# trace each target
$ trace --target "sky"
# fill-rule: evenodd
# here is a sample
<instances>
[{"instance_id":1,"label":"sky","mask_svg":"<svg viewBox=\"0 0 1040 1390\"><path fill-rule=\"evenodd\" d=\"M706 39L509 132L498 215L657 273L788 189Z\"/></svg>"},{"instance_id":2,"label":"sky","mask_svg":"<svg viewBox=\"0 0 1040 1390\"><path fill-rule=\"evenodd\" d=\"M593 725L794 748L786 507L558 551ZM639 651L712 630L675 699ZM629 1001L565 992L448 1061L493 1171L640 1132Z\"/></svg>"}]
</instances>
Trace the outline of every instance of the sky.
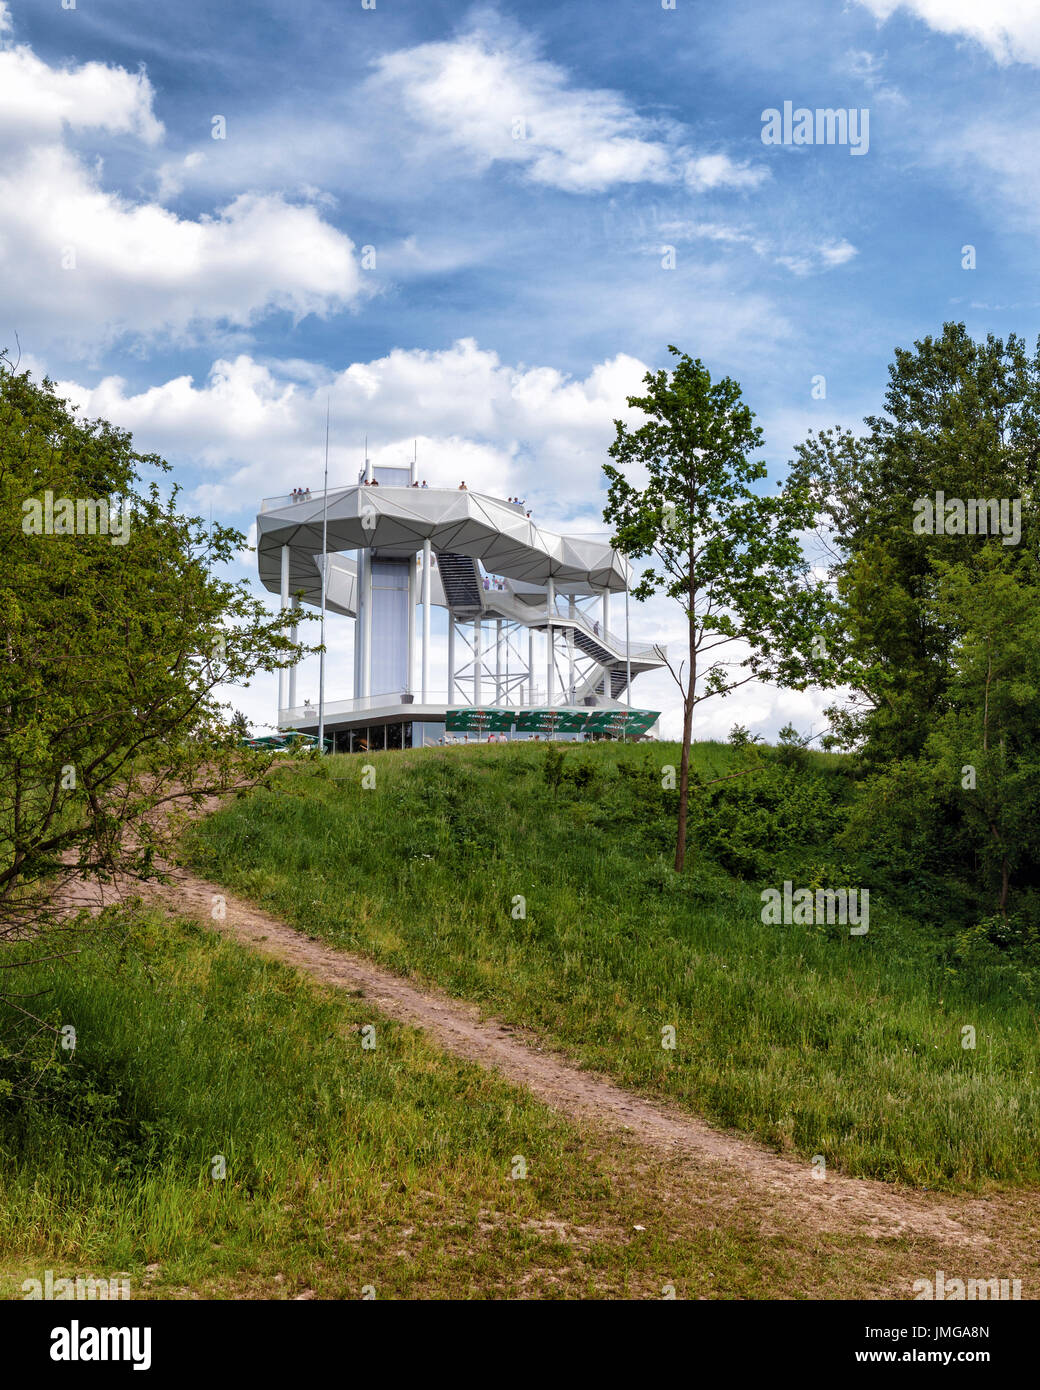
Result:
<instances>
[{"instance_id":1,"label":"sky","mask_svg":"<svg viewBox=\"0 0 1040 1390\"><path fill-rule=\"evenodd\" d=\"M453 0L256 0L247 7L98 0L0 0L0 342L84 411L132 430L138 447L169 459L190 509L254 534L260 499L322 482L326 402L331 415L330 483L354 482L367 443L375 463L404 463L415 449L429 483L523 497L546 528L603 534L605 451L646 371L668 366L671 343L739 382L762 430L770 480L782 479L795 447L812 429L856 425L880 408L893 349L961 320L974 336L1040 333L1040 181L1035 178L1040 5L1028 0L736 0L540 0L468 7ZM722 738L737 721L770 738L789 720L802 732L823 730L829 695L752 686L700 707L694 736ZM766 143L769 110L853 111L860 142ZM682 647L685 618L672 601L632 604L633 637ZM637 678L634 703L663 711L661 732L674 737L681 723L677 688L663 671ZM352 621L330 618L328 700L350 697ZM257 730L275 719L276 676L232 695ZM255 557L244 548L234 573L256 587ZM317 697L316 658L303 668L299 694Z\"/></svg>"}]
</instances>

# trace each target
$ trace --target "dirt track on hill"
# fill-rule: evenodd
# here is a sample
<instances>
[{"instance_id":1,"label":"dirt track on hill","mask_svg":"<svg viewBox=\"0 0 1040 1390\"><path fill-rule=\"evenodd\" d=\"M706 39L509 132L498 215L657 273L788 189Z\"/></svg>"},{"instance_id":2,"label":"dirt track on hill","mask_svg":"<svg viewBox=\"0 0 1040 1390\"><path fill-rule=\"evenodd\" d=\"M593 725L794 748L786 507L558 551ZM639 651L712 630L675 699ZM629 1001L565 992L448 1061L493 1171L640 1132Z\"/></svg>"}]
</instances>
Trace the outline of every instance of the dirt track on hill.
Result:
<instances>
[{"instance_id":1,"label":"dirt track on hill","mask_svg":"<svg viewBox=\"0 0 1040 1390\"><path fill-rule=\"evenodd\" d=\"M830 1173L822 1181L814 1177L810 1163L776 1154L755 1143L717 1129L665 1102L646 1099L548 1049L533 1033L482 1016L476 1007L428 986L417 986L364 958L332 948L179 867L169 870L172 882L147 886L141 894L312 976L325 985L360 994L384 1015L421 1029L447 1051L497 1072L570 1120L639 1148L638 1161L678 1163L683 1187L692 1182L703 1195L696 1199L718 1210L753 1211L763 1238L800 1223L816 1232L922 1245L917 1276L928 1275L925 1248L936 1258L943 1253L969 1274L1000 1270L1023 1279L1023 1297L1040 1297L1040 1257L1036 1248L1040 1221L1040 1193L1013 1192L981 1197L954 1197ZM99 889L81 885L74 897L78 905L98 906ZM911 1278L878 1291L876 1296L909 1296ZM226 917L214 922L211 909L218 894L226 900Z\"/></svg>"}]
</instances>

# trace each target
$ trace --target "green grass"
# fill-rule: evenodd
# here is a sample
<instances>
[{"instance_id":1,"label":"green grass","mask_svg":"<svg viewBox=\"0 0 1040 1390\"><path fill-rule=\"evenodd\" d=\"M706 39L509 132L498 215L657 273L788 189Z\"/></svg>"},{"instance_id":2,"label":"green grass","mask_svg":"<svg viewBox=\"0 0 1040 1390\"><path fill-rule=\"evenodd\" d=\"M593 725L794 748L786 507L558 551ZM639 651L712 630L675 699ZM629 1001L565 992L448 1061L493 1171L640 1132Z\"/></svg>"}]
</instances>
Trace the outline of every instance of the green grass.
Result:
<instances>
[{"instance_id":1,"label":"green grass","mask_svg":"<svg viewBox=\"0 0 1040 1390\"><path fill-rule=\"evenodd\" d=\"M269 785L198 825L189 844L195 868L314 934L468 998L510 1021L530 1025L582 1061L647 1092L667 1095L716 1122L807 1157L818 1153L846 1172L947 1189L1036 1183L1040 1175L1037 1011L998 970L975 977L948 967L929 927L901 915L874 885L869 936L851 939L846 929L763 925L759 890L791 876L797 884L849 884L830 848L836 807L850 794L840 758L816 756L805 769L755 774L774 786L772 810L748 802L734 849L722 813L701 827L714 857L694 852L685 877L670 869L674 793L662 788L662 766L679 761L676 746L573 746L565 749L564 777L555 788L545 777L546 746L531 743L338 758L280 770ZM721 745L699 745L694 760L704 777L731 771L738 756ZM734 854L769 866L768 878L744 882L719 866ZM676 1049L662 1049L662 1027L676 1028ZM977 1048L961 1048L961 1029L975 1027ZM376 768L375 789L362 789L362 769Z\"/></svg>"},{"instance_id":2,"label":"green grass","mask_svg":"<svg viewBox=\"0 0 1040 1390\"><path fill-rule=\"evenodd\" d=\"M15 1087L0 1094L0 1297L19 1298L26 1278L127 1275L133 1297L363 1297L501 1297L660 1297L669 1284L679 1297L844 1297L901 1287L944 1256L913 1243L814 1235L772 1213L769 1236L738 1178L711 1176L712 1203L680 1161L656 1160L568 1124L521 1091L485 1072L441 1053L416 1032L382 1018L360 998L320 989L292 971L195 926L151 911L119 914L69 963L19 973L21 987L47 987L46 1013L78 1030L74 1052L44 1048L28 1081L11 1055L0 1062L0 1075ZM364 1025L376 1024L376 1049L361 1047ZM512 1178L515 1156L526 1158L527 1178ZM212 1177L217 1154L227 1161L223 1181Z\"/></svg>"},{"instance_id":3,"label":"green grass","mask_svg":"<svg viewBox=\"0 0 1040 1390\"><path fill-rule=\"evenodd\" d=\"M436 1052L418 1033L385 1020L358 998L322 994L298 975L185 922L175 926L153 912L112 923L85 954L56 974L40 966L19 976L20 985L49 984L49 1015L77 1029L74 1053L55 1052L29 1100L25 1087L0 1099L0 1251L12 1293L17 1275L129 1272L136 1292L148 1287L147 1265L161 1265L161 1288L251 1289L269 1293L316 1286L324 1296L359 1297L367 1284L381 1297L426 1291L468 1293L512 1287L532 1267L547 1286L567 1277L568 1251L540 1230L551 1192L572 1224L610 1222L603 1244L590 1240L591 1266L610 1266L605 1283L622 1289L630 1275L646 1276L647 1254L613 1256L617 1227L609 1187L567 1126L526 1096L476 1068ZM527 1180L510 1177L515 1155L527 1158ZM376 1025L375 1049L362 1048L363 1026ZM212 1176L217 1154L227 1163L223 1181Z\"/></svg>"}]
</instances>

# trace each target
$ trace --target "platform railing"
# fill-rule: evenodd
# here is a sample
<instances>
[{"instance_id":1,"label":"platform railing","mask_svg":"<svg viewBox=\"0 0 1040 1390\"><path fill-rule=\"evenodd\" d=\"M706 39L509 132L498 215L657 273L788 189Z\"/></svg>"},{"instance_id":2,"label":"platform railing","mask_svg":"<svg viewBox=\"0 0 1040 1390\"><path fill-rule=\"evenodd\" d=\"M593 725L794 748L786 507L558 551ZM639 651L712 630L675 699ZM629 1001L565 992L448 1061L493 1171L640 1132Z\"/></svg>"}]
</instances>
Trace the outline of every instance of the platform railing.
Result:
<instances>
[{"instance_id":1,"label":"platform railing","mask_svg":"<svg viewBox=\"0 0 1040 1390\"><path fill-rule=\"evenodd\" d=\"M402 700L401 691L343 700L326 701L324 712L326 723L378 711L381 717L400 712L400 719L405 720L431 707L448 706L455 708L503 708L514 709L547 707L545 689L536 687L533 694L526 688L511 695L505 694L497 700L490 691L477 704L472 697L472 677L461 679L470 685L469 695L457 690L452 698L446 690L428 692L427 701L423 703L418 693L409 703ZM303 705L279 710L279 724L281 728L315 724L319 718L317 705ZM621 708L620 702L599 696L596 707ZM566 708L592 708L584 704L570 706L556 695L551 707Z\"/></svg>"}]
</instances>

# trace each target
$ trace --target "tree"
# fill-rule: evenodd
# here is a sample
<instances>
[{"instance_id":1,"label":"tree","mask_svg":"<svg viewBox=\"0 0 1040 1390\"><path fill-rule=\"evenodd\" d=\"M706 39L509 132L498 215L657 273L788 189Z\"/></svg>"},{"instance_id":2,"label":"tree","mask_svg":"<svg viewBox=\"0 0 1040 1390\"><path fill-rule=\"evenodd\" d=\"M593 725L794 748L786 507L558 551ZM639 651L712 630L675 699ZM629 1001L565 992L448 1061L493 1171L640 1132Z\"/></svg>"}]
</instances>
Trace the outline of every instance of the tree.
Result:
<instances>
[{"instance_id":1,"label":"tree","mask_svg":"<svg viewBox=\"0 0 1040 1390\"><path fill-rule=\"evenodd\" d=\"M73 873L102 879L151 877L177 826L166 815L260 776L267 758L238 748L216 688L244 682L257 671L272 671L300 653L283 631L289 617L270 613L244 587L216 576L213 568L233 558L246 540L240 532L179 513L176 487L164 501L155 480L143 485L141 470L166 471L163 460L134 450L130 435L103 421L80 421L45 379L40 385L5 364L0 367L0 661L0 942L23 941L61 916L61 887Z\"/></svg>"},{"instance_id":2,"label":"tree","mask_svg":"<svg viewBox=\"0 0 1040 1390\"><path fill-rule=\"evenodd\" d=\"M895 351L883 412L867 418L864 435L825 431L801 445L791 475L814 498L835 595L827 630L836 679L851 689L847 708L828 711L846 747L854 748L868 774L850 824L849 841L873 857L890 878L918 885L930 875L942 878L941 896L948 917L984 908L994 939L1025 941L1040 923L1040 839L1035 828L1040 807L1040 741L1035 732L1035 712L1040 696L1040 515L1031 504L1040 474L1040 348L1030 357L1021 338L972 340L962 323L946 323L941 333ZM922 500L932 505L934 524L941 492L944 525L916 525ZM986 506L986 526L962 525L982 501ZM989 512L990 500L1007 511Z\"/></svg>"},{"instance_id":3,"label":"tree","mask_svg":"<svg viewBox=\"0 0 1040 1390\"><path fill-rule=\"evenodd\" d=\"M963 324L946 323L939 337L927 336L908 349L895 349L883 413L866 418L866 432L822 431L799 446L789 478L811 495L835 596L827 637L836 679L852 691L846 708L827 711L847 747L858 747L872 767L919 754L928 737L952 676L950 636L928 604L936 581L931 559L939 549L944 559L975 568L987 543L974 534L932 536L914 529L914 502L922 498L1030 498L1040 470L1040 350L1030 359L1020 338L972 340ZM1028 548L1040 538L1038 524L1024 504L1022 546Z\"/></svg>"},{"instance_id":4,"label":"tree","mask_svg":"<svg viewBox=\"0 0 1040 1390\"><path fill-rule=\"evenodd\" d=\"M921 862L950 881L963 881L976 912L981 908L1004 945L1036 933L1039 904L1035 901L1040 853L1040 740L1034 715L1040 699L1040 579L1036 555L986 544L974 566L932 557L933 586L927 605L929 619L950 636L949 681L920 754L892 763L869 778L852 818L849 839L869 847L890 865L906 865L908 878Z\"/></svg>"},{"instance_id":5,"label":"tree","mask_svg":"<svg viewBox=\"0 0 1040 1390\"><path fill-rule=\"evenodd\" d=\"M933 620L954 636L945 704L923 752L946 786L954 786L961 826L984 888L993 893L995 909L1005 930L1009 922L1009 902L1013 877L1023 870L1034 876L1040 847L1040 742L1035 715L1040 698L1040 577L1035 553L1010 551L996 544L984 545L975 567L934 559L935 592L930 604Z\"/></svg>"},{"instance_id":6,"label":"tree","mask_svg":"<svg viewBox=\"0 0 1040 1390\"><path fill-rule=\"evenodd\" d=\"M241 711L235 710L229 721L229 727L239 739L247 739L250 735L250 728L248 720Z\"/></svg>"},{"instance_id":7,"label":"tree","mask_svg":"<svg viewBox=\"0 0 1040 1390\"><path fill-rule=\"evenodd\" d=\"M763 439L737 383L727 376L714 383L703 363L669 345L677 362L673 372L649 372L644 379L648 394L627 398L628 407L640 409L648 419L635 430L616 419L616 437L608 452L615 463L605 465L609 486L604 518L613 529L612 543L626 555L652 561L631 593L642 602L660 590L679 604L687 620L688 656L678 667L668 664L684 700L675 869L681 872L685 864L690 776L689 759L694 709L704 700L729 693L756 677L802 687L827 664L825 651L813 645L826 605L825 593L811 577L795 533L812 523L807 491L788 487L776 496L761 495L751 486L766 476L766 464L749 459ZM745 654L727 660L719 652L740 643Z\"/></svg>"}]
</instances>

